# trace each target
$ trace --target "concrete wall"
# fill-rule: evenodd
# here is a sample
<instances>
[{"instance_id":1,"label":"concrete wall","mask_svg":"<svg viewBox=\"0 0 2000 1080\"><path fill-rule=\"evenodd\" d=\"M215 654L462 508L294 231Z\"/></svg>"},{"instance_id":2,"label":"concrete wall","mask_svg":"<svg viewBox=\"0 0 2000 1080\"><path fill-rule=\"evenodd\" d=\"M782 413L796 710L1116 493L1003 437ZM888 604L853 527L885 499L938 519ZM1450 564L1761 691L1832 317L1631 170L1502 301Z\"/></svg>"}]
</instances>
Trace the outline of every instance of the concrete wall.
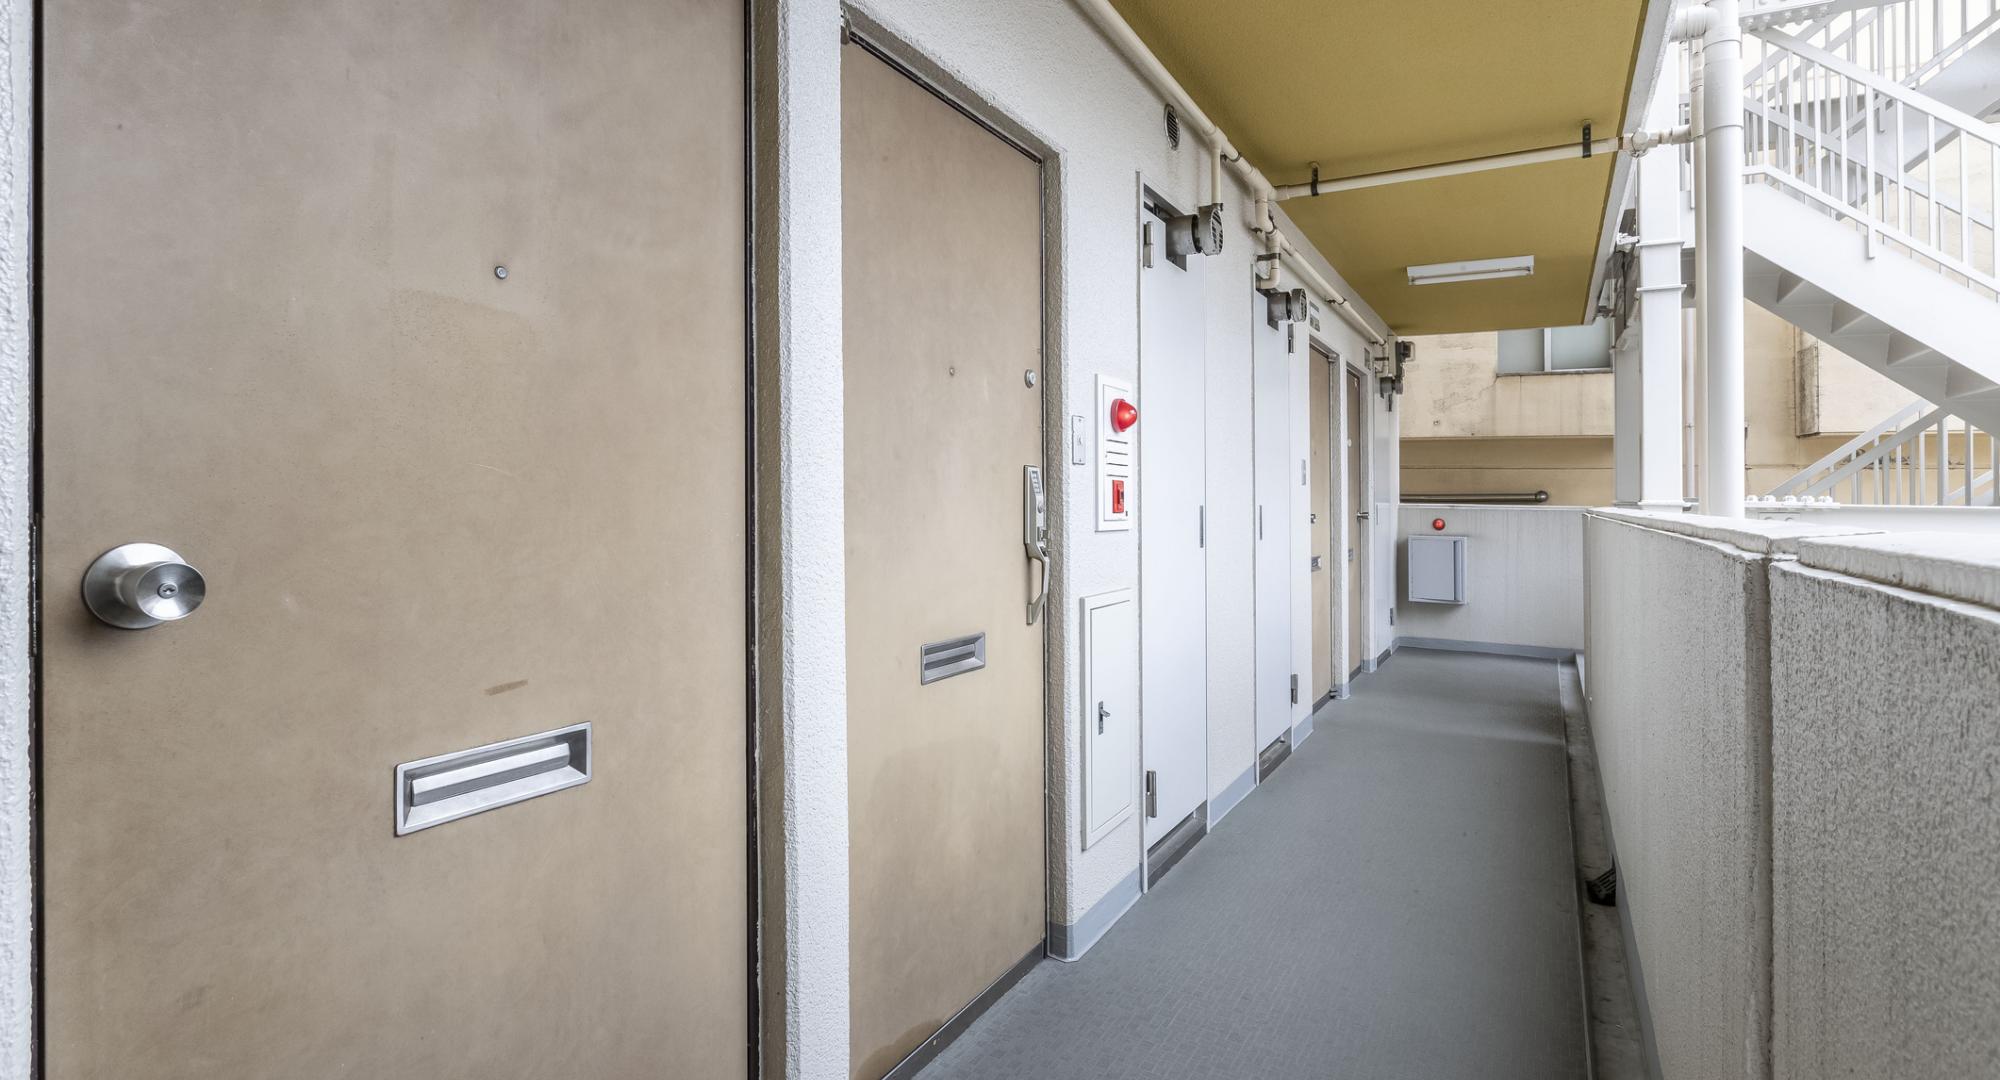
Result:
<instances>
[{"instance_id":1,"label":"concrete wall","mask_svg":"<svg viewBox=\"0 0 2000 1080\"><path fill-rule=\"evenodd\" d=\"M1575 507L1513 507L1412 505L1400 506L1397 516L1397 557L1398 635L1403 644L1439 641L1577 651L1584 647L1583 588L1583 510ZM1461 606L1409 602L1405 586L1406 538L1433 532L1432 521L1445 518L1444 534L1468 537L1467 603Z\"/></svg>"},{"instance_id":2,"label":"concrete wall","mask_svg":"<svg viewBox=\"0 0 2000 1080\"><path fill-rule=\"evenodd\" d=\"M1820 568L1828 564L1883 578L1906 576L1913 551L1866 537L1801 545L1799 562L1774 566L1772 576L1772 784L1774 995L1773 1077L1783 1080L1852 1075L1927 1080L2000 1074L2000 662L2000 610ZM1953 576L2000 591L2000 531L1979 539Z\"/></svg>"},{"instance_id":3,"label":"concrete wall","mask_svg":"<svg viewBox=\"0 0 2000 1080\"><path fill-rule=\"evenodd\" d=\"M2000 528L1981 533L1869 533L1832 526L1593 511L1585 521L1589 632L1588 699L1640 987L1665 1078L1952 1077L1991 1074L2000 1056L2000 800L2000 667Z\"/></svg>"},{"instance_id":4,"label":"concrete wall","mask_svg":"<svg viewBox=\"0 0 2000 1080\"><path fill-rule=\"evenodd\" d=\"M33 999L32 778L30 618L31 529L33 517L31 445L34 404L31 263L34 14L37 6L27 0L0 0L0 1078L33 1075Z\"/></svg>"}]
</instances>

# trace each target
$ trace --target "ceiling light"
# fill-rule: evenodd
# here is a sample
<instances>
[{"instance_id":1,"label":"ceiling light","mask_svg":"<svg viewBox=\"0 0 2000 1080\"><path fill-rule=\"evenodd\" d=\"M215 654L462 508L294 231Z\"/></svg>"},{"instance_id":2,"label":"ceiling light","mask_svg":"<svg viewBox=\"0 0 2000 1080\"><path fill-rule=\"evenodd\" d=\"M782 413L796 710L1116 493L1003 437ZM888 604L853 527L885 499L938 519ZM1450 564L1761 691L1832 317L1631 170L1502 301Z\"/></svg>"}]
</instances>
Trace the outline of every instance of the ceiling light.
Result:
<instances>
[{"instance_id":1,"label":"ceiling light","mask_svg":"<svg viewBox=\"0 0 2000 1080\"><path fill-rule=\"evenodd\" d=\"M1515 257L1430 264L1407 267L1408 282L1411 286L1529 276L1534 273L1534 256Z\"/></svg>"}]
</instances>

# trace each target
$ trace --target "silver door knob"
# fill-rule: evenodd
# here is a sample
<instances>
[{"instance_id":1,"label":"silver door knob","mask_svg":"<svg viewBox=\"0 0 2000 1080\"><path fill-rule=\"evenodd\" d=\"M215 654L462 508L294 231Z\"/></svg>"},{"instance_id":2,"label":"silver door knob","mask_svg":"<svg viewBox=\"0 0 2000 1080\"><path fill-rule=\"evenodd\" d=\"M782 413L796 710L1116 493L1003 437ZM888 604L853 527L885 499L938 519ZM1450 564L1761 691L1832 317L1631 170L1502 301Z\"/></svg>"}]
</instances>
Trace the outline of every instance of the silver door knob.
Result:
<instances>
[{"instance_id":1,"label":"silver door knob","mask_svg":"<svg viewBox=\"0 0 2000 1080\"><path fill-rule=\"evenodd\" d=\"M84 602L96 617L109 625L129 629L142 629L187 617L201 605L205 596L205 580L200 572L185 562L177 552L155 543L129 543L114 548L95 559L83 577Z\"/></svg>"}]
</instances>

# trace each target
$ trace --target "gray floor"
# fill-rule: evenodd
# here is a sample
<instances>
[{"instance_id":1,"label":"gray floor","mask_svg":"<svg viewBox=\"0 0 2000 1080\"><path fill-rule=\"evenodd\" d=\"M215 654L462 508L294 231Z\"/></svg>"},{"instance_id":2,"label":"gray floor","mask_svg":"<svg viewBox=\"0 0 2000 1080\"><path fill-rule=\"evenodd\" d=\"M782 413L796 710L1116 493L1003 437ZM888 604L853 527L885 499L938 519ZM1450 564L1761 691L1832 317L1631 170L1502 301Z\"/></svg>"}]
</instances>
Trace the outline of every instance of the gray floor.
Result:
<instances>
[{"instance_id":1,"label":"gray floor","mask_svg":"<svg viewBox=\"0 0 2000 1080\"><path fill-rule=\"evenodd\" d=\"M1405 650L1322 714L1316 734L1207 837L1079 963L1043 962L920 1075L925 1080L985 1078L1199 1080L1454 1078L1558 1080L1586 1075L1576 899L1557 664L1550 661Z\"/></svg>"}]
</instances>

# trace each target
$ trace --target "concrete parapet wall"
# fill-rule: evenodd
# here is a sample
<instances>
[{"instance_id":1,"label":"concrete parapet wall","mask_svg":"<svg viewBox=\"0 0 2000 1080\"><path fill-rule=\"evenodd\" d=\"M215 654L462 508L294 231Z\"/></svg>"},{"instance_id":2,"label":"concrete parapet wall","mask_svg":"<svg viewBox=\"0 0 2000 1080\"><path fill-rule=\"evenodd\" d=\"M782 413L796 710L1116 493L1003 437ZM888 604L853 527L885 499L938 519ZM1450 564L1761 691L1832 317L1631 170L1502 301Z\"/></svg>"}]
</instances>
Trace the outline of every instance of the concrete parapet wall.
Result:
<instances>
[{"instance_id":1,"label":"concrete parapet wall","mask_svg":"<svg viewBox=\"0 0 2000 1080\"><path fill-rule=\"evenodd\" d=\"M1585 519L1589 704L1652 1045L1666 1079L1857 1077L1933 1078L2000 1075L2000 733L2000 541L1977 543L1960 534L1878 534L1800 524L1594 511Z\"/></svg>"}]
</instances>

